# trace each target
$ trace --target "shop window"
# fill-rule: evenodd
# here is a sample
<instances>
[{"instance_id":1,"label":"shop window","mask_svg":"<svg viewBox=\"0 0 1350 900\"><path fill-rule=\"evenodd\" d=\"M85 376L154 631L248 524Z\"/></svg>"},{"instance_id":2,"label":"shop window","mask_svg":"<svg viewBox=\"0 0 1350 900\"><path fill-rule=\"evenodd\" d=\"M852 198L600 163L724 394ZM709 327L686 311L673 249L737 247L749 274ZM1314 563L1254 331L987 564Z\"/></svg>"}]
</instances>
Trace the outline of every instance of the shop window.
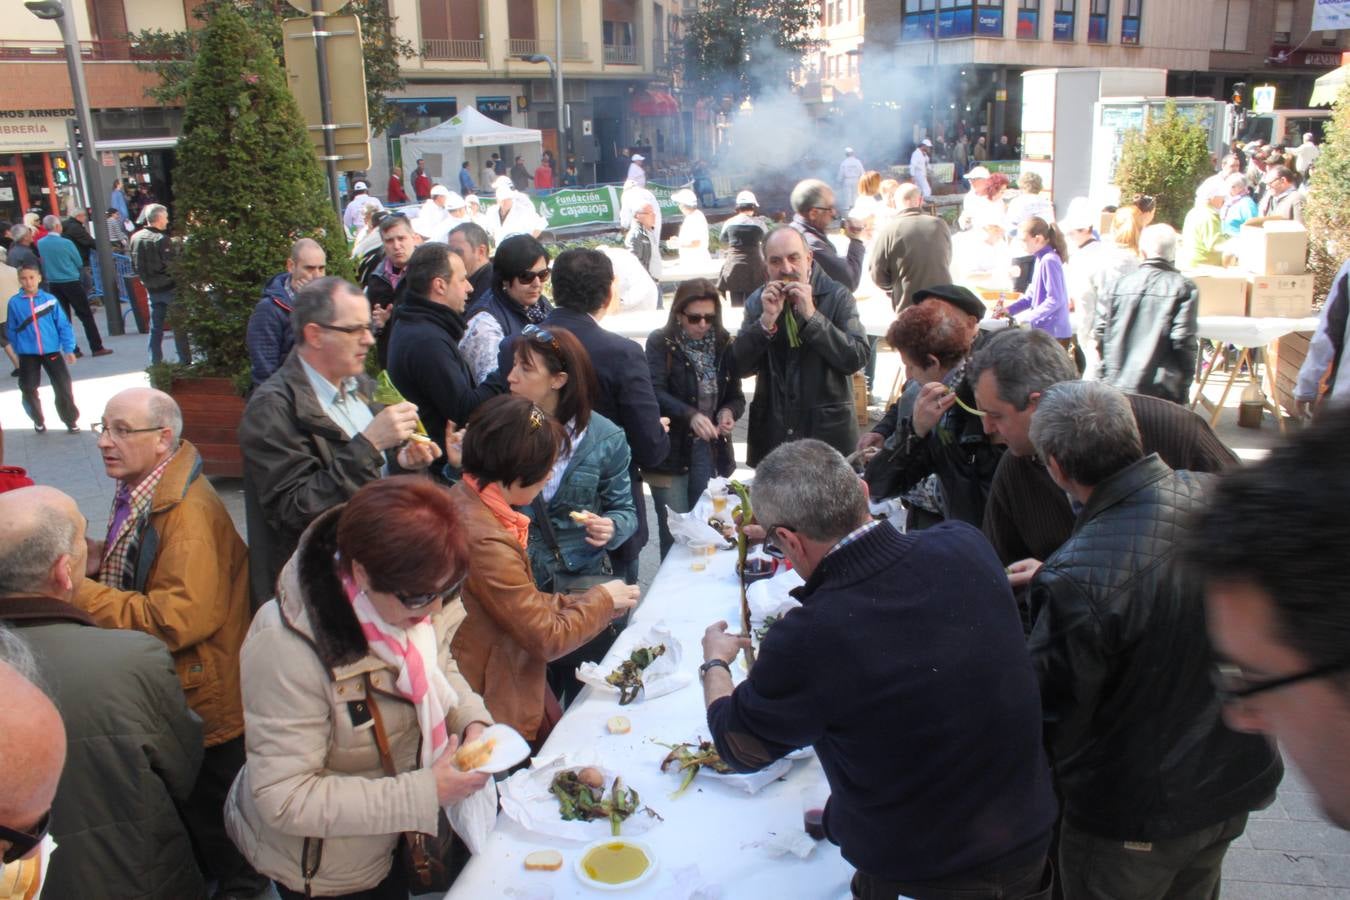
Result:
<instances>
[{"instance_id":1,"label":"shop window","mask_svg":"<svg viewBox=\"0 0 1350 900\"><path fill-rule=\"evenodd\" d=\"M1003 37L1004 26L1003 0L979 0L975 13L975 32L977 36L996 37Z\"/></svg>"},{"instance_id":2,"label":"shop window","mask_svg":"<svg viewBox=\"0 0 1350 900\"><path fill-rule=\"evenodd\" d=\"M1124 13L1122 17L1121 36L1121 44L1136 46L1140 44L1141 25L1141 14L1142 0L1124 0ZM1245 19L1244 21L1244 46L1245 44Z\"/></svg>"},{"instance_id":3,"label":"shop window","mask_svg":"<svg viewBox=\"0 0 1350 900\"><path fill-rule=\"evenodd\" d=\"M1089 43L1106 43L1108 30L1110 0L1090 0L1090 7L1088 23L1088 34L1087 38Z\"/></svg>"},{"instance_id":4,"label":"shop window","mask_svg":"<svg viewBox=\"0 0 1350 900\"><path fill-rule=\"evenodd\" d=\"M940 10L938 14L937 29L937 37L942 38L950 38L967 37L974 33L973 0L940 0Z\"/></svg>"},{"instance_id":5,"label":"shop window","mask_svg":"<svg viewBox=\"0 0 1350 900\"><path fill-rule=\"evenodd\" d=\"M901 42L933 40L935 34L936 14L936 0L904 0Z\"/></svg>"},{"instance_id":6,"label":"shop window","mask_svg":"<svg viewBox=\"0 0 1350 900\"><path fill-rule=\"evenodd\" d=\"M1055 8L1053 26L1053 40L1057 42L1072 42L1074 38L1074 24L1076 0L1055 0Z\"/></svg>"},{"instance_id":7,"label":"shop window","mask_svg":"<svg viewBox=\"0 0 1350 900\"><path fill-rule=\"evenodd\" d=\"M1034 40L1039 39L1039 16L1041 0L1019 0L1017 27L1017 38L1022 39Z\"/></svg>"}]
</instances>

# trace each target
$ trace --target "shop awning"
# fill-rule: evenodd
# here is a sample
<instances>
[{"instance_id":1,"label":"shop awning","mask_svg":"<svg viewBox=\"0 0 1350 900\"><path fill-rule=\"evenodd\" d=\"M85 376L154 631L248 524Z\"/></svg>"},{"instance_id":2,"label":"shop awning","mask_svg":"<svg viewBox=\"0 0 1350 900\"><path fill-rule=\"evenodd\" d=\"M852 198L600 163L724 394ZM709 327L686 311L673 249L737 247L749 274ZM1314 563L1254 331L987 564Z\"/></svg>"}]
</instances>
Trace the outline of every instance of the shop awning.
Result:
<instances>
[{"instance_id":1,"label":"shop awning","mask_svg":"<svg viewBox=\"0 0 1350 900\"><path fill-rule=\"evenodd\" d=\"M655 117L678 116L680 112L678 101L668 92L647 90L635 94L630 105L631 112L640 117Z\"/></svg>"},{"instance_id":2,"label":"shop awning","mask_svg":"<svg viewBox=\"0 0 1350 900\"><path fill-rule=\"evenodd\" d=\"M1331 106L1339 95L1346 81L1346 71L1350 66L1342 66L1337 69L1316 79L1310 101L1310 106Z\"/></svg>"}]
</instances>

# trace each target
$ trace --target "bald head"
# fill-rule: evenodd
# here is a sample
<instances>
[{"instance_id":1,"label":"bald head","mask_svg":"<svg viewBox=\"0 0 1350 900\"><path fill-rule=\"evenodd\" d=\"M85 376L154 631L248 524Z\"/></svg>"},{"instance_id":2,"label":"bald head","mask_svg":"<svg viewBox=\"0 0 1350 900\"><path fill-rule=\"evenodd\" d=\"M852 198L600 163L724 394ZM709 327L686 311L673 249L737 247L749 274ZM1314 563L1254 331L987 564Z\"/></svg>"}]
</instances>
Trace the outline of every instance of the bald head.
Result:
<instances>
[{"instance_id":1,"label":"bald head","mask_svg":"<svg viewBox=\"0 0 1350 900\"><path fill-rule=\"evenodd\" d=\"M83 578L86 555L84 518L73 499L57 489L47 486L31 486L0 494L0 596L36 595L71 601Z\"/></svg>"},{"instance_id":2,"label":"bald head","mask_svg":"<svg viewBox=\"0 0 1350 900\"><path fill-rule=\"evenodd\" d=\"M27 678L8 662L0 661L0 824L14 830L32 832L51 807L64 763L66 751L66 733L60 716L53 702Z\"/></svg>"},{"instance_id":3,"label":"bald head","mask_svg":"<svg viewBox=\"0 0 1350 900\"><path fill-rule=\"evenodd\" d=\"M166 393L149 387L136 387L119 392L109 400L103 415L104 431L99 435L98 445L106 473L112 478L130 485L137 485L160 464L178 449L182 428L182 415L176 402Z\"/></svg>"},{"instance_id":4,"label":"bald head","mask_svg":"<svg viewBox=\"0 0 1350 900\"><path fill-rule=\"evenodd\" d=\"M922 204L922 193L919 187L912 183L905 183L898 188L896 194L896 201L898 208L902 209L913 208L919 208Z\"/></svg>"},{"instance_id":5,"label":"bald head","mask_svg":"<svg viewBox=\"0 0 1350 900\"><path fill-rule=\"evenodd\" d=\"M313 281L326 275L326 254L322 246L316 241L310 238L300 238L293 243L287 263L287 271L291 274L291 290L296 290Z\"/></svg>"}]
</instances>

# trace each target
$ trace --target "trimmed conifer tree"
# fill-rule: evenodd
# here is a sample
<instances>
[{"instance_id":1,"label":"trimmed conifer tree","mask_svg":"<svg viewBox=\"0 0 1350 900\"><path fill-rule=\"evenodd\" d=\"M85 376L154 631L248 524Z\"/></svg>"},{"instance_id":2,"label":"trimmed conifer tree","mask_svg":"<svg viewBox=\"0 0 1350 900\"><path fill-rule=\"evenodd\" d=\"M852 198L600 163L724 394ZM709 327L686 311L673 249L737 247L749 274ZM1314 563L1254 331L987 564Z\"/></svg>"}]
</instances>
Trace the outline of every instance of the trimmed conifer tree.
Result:
<instances>
[{"instance_id":1,"label":"trimmed conifer tree","mask_svg":"<svg viewBox=\"0 0 1350 900\"><path fill-rule=\"evenodd\" d=\"M1341 266L1350 256L1350 85L1343 87L1334 104L1332 119L1326 123L1321 153L1313 169L1303 215L1309 232L1309 270L1315 275L1315 298L1319 303L1327 296L1335 276Z\"/></svg>"},{"instance_id":2,"label":"trimmed conifer tree","mask_svg":"<svg viewBox=\"0 0 1350 900\"><path fill-rule=\"evenodd\" d=\"M175 319L186 326L194 351L194 374L235 377L237 385L246 386L249 366L245 342L247 322L267 279L283 269L293 241L304 236L317 240L327 252L328 274L351 277L347 242L335 210L330 205L325 176L314 153L300 113L271 47L228 4L219 4L206 22L190 84L174 175L178 228L186 235L174 269L181 312Z\"/></svg>"},{"instance_id":3,"label":"trimmed conifer tree","mask_svg":"<svg viewBox=\"0 0 1350 900\"><path fill-rule=\"evenodd\" d=\"M1178 112L1175 103L1168 101L1161 117L1150 118L1142 133L1133 130L1125 135L1115 178L1122 204L1130 203L1135 195L1144 194L1154 197L1156 202L1156 221L1180 228L1186 214L1193 207L1195 192L1200 183L1212 173L1207 130Z\"/></svg>"}]
</instances>

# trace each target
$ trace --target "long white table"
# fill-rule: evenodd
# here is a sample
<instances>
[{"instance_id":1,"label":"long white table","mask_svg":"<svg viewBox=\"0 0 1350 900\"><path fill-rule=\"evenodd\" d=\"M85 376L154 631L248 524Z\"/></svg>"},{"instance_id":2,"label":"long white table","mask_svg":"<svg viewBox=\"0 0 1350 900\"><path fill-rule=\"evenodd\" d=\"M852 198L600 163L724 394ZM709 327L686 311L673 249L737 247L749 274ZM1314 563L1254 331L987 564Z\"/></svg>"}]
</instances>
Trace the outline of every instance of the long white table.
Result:
<instances>
[{"instance_id":1,"label":"long white table","mask_svg":"<svg viewBox=\"0 0 1350 900\"><path fill-rule=\"evenodd\" d=\"M652 880L625 895L685 900L698 881L720 885L722 898L808 897L834 900L848 897L852 868L829 841L820 841L805 860L792 855L772 856L762 847L777 833L802 832L802 791L824 778L814 756L793 763L788 775L753 795L699 776L681 798L669 799L680 778L658 771L667 749L651 742L675 743L709 736L700 684L695 682L668 695L619 707L616 698L587 687L563 717L537 758L542 764L564 753L592 751L640 794L641 800L665 819L637 838L652 847L660 869ZM508 897L529 899L598 897L603 893L583 885L572 871L584 845L528 833L503 814L485 852L473 859L446 897L455 899ZM689 551L678 545L669 554L628 628L642 632L663 620L683 647L682 668L693 672L702 661L700 637L708 624L724 618L738 631L738 600L734 551L718 551L704 572L691 572ZM545 848L560 849L566 861L562 870L550 873L525 871L522 860L531 851ZM633 721L628 735L608 735L605 722L617 713ZM738 662L732 666L738 682L745 675ZM698 877L691 880L690 866L697 866Z\"/></svg>"}]
</instances>

